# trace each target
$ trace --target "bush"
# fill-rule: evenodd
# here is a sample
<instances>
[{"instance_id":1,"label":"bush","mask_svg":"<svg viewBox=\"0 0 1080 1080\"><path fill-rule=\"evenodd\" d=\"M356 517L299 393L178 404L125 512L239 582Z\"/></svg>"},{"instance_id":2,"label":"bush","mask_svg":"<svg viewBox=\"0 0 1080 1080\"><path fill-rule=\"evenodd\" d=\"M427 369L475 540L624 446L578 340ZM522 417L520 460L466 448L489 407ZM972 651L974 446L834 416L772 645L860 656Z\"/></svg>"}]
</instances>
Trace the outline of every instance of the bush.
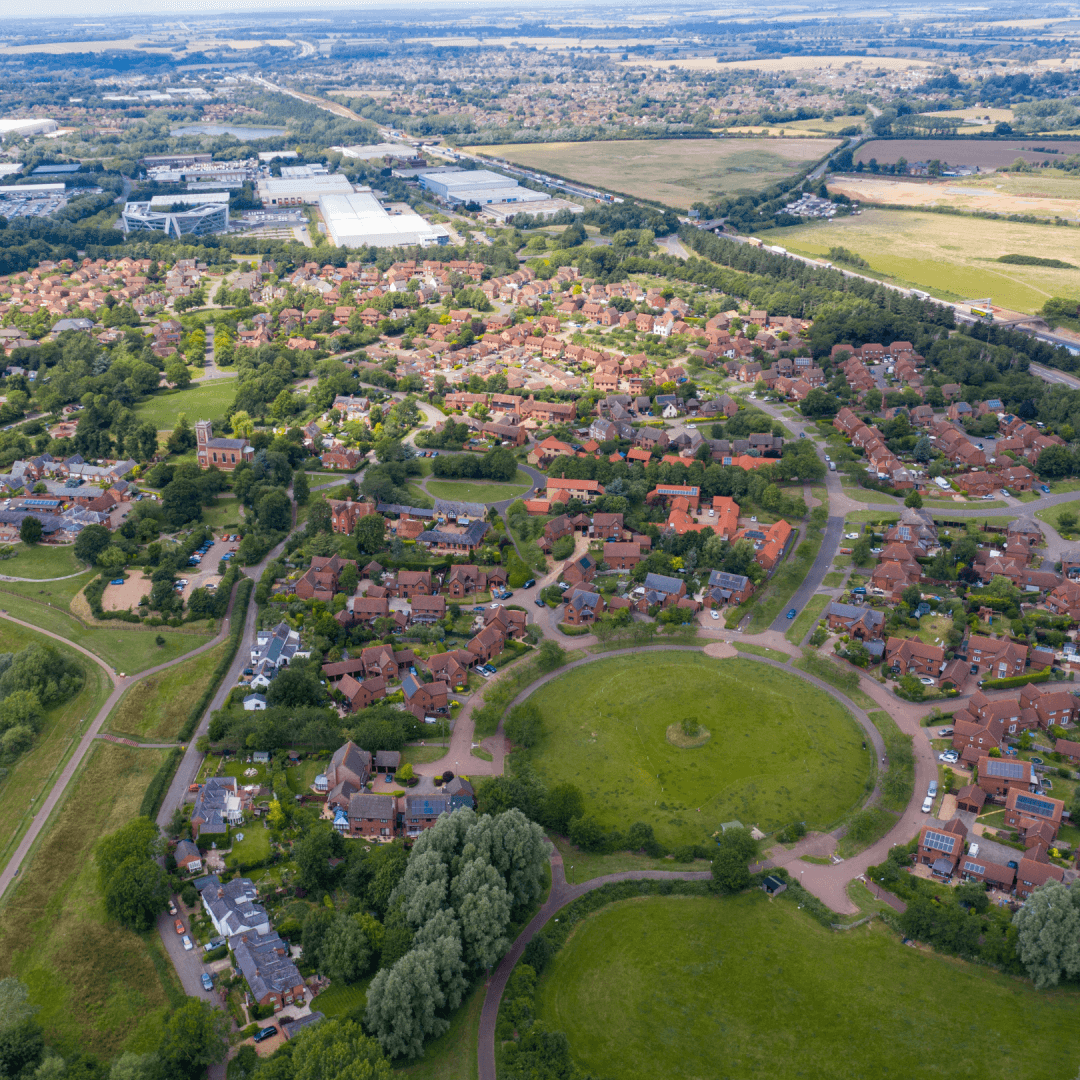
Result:
<instances>
[{"instance_id":1,"label":"bush","mask_svg":"<svg viewBox=\"0 0 1080 1080\"><path fill-rule=\"evenodd\" d=\"M203 959L204 963L209 963L223 959L228 955L228 949L227 945L222 945L205 953Z\"/></svg>"},{"instance_id":2,"label":"bush","mask_svg":"<svg viewBox=\"0 0 1080 1080\"><path fill-rule=\"evenodd\" d=\"M186 907L190 908L194 906L198 899L198 893L194 886L191 882L187 882L183 886L180 893L182 901Z\"/></svg>"},{"instance_id":3,"label":"bush","mask_svg":"<svg viewBox=\"0 0 1080 1080\"><path fill-rule=\"evenodd\" d=\"M139 811L139 816L155 820L173 776L183 756L183 751L178 747L170 751L154 775L144 794Z\"/></svg>"}]
</instances>

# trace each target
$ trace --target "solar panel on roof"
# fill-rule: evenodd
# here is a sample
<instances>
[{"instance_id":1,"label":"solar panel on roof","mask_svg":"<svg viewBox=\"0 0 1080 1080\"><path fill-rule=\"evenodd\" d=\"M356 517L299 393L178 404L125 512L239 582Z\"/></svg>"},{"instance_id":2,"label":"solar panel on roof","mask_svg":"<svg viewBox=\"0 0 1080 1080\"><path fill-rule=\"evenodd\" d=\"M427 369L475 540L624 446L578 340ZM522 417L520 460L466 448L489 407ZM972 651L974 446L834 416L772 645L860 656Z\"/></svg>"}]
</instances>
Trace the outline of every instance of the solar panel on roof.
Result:
<instances>
[{"instance_id":1,"label":"solar panel on roof","mask_svg":"<svg viewBox=\"0 0 1080 1080\"><path fill-rule=\"evenodd\" d=\"M965 871L980 874L984 874L986 870L986 867L970 861L965 861L964 866Z\"/></svg>"},{"instance_id":2,"label":"solar panel on roof","mask_svg":"<svg viewBox=\"0 0 1080 1080\"><path fill-rule=\"evenodd\" d=\"M1017 808L1043 816L1048 817L1054 817L1054 806L1052 802L1029 795L1023 794L1019 794L1016 799Z\"/></svg>"},{"instance_id":3,"label":"solar panel on roof","mask_svg":"<svg viewBox=\"0 0 1080 1080\"><path fill-rule=\"evenodd\" d=\"M989 759L987 770L988 775L1014 779L1021 779L1026 775L1027 763L1008 761L997 759Z\"/></svg>"},{"instance_id":4,"label":"solar panel on roof","mask_svg":"<svg viewBox=\"0 0 1080 1080\"><path fill-rule=\"evenodd\" d=\"M949 853L953 852L957 838L952 835L939 833L928 830L923 844L928 848Z\"/></svg>"}]
</instances>

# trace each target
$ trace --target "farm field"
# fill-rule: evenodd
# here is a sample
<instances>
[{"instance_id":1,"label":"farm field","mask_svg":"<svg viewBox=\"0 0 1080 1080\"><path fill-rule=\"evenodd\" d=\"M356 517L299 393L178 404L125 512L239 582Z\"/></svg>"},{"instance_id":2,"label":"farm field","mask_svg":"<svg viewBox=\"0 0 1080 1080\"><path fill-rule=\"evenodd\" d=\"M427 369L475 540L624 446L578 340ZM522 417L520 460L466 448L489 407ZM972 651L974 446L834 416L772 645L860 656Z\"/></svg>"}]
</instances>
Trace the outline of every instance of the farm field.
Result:
<instances>
[{"instance_id":1,"label":"farm field","mask_svg":"<svg viewBox=\"0 0 1080 1080\"><path fill-rule=\"evenodd\" d=\"M69 612L69 606L76 595L91 580L89 574L67 580L55 582L0 583L0 606L15 617L62 636L73 643L87 649L118 670L133 674L177 658L207 642L214 635L210 632L177 631L167 627L132 629L121 629L111 626L87 626ZM159 635L165 638L165 645L158 646L155 639Z\"/></svg>"},{"instance_id":2,"label":"farm field","mask_svg":"<svg viewBox=\"0 0 1080 1080\"><path fill-rule=\"evenodd\" d=\"M838 145L837 140L825 138L765 139L720 138L699 140L631 140L570 143L520 144L472 148L477 152L528 167L547 170L562 177L688 210L695 201L713 199L728 193L758 191L804 167Z\"/></svg>"},{"instance_id":3,"label":"farm field","mask_svg":"<svg viewBox=\"0 0 1080 1080\"><path fill-rule=\"evenodd\" d=\"M163 742L175 740L191 709L207 686L217 665L229 645L224 642L200 655L141 681L129 689L108 718L104 731L146 742Z\"/></svg>"},{"instance_id":4,"label":"farm field","mask_svg":"<svg viewBox=\"0 0 1080 1080\"><path fill-rule=\"evenodd\" d=\"M0 977L15 975L27 984L48 1041L68 1056L84 1051L105 1059L125 1050L144 1053L160 1045L162 1020L168 1008L186 1000L155 930L141 936L105 919L92 851L100 838L136 817L144 792L167 751L140 750L101 742L94 745L65 800L0 908Z\"/></svg>"},{"instance_id":5,"label":"farm field","mask_svg":"<svg viewBox=\"0 0 1080 1080\"><path fill-rule=\"evenodd\" d=\"M769 832L791 821L805 820L810 829L823 829L836 823L861 799L873 767L872 754L861 749L862 732L852 716L830 696L794 676L745 659L712 660L698 653L650 653L646 664L636 657L619 657L596 662L570 672L539 688L530 698L541 710L545 733L533 751L535 768L548 783L569 781L581 788L587 810L603 827L624 830L639 820L651 825L659 841L670 847L705 841L723 822L735 819ZM668 741L667 728L694 717L711 735L704 745L685 749Z\"/></svg>"},{"instance_id":6,"label":"farm field","mask_svg":"<svg viewBox=\"0 0 1080 1080\"><path fill-rule=\"evenodd\" d=\"M6 576L39 579L63 577L84 571L87 567L74 556L73 545L28 545L19 543L13 546L16 553L13 558L0 561L0 574Z\"/></svg>"},{"instance_id":7,"label":"farm field","mask_svg":"<svg viewBox=\"0 0 1080 1080\"><path fill-rule=\"evenodd\" d=\"M909 162L938 159L952 166L978 166L982 169L994 169L1010 165L1018 158L1035 163L1060 161L1067 156L1080 153L1080 140L1055 141L1053 145L1059 153L1051 154L1030 149L1032 138L981 140L962 138L925 138L870 140L862 144L854 154L854 161L868 163L872 157L882 164L894 164L902 157ZM1039 136L1034 136L1035 142L1039 143Z\"/></svg>"},{"instance_id":8,"label":"farm field","mask_svg":"<svg viewBox=\"0 0 1080 1080\"><path fill-rule=\"evenodd\" d=\"M573 1060L584 1070L620 1080L655 1075L684 1080L787 1076L841 1080L866 1077L971 1077L1052 1080L1072 1073L1076 1052L1056 1036L1080 1004L1076 990L1034 991L1028 983L903 946L895 934L876 921L842 934L823 929L783 896L773 902L756 892L729 899L657 897L611 904L580 924L540 977L536 1013L548 1029L566 1032ZM994 1016L994 1039L982 1037L986 1016ZM938 1023L946 1002L951 1023Z\"/></svg>"},{"instance_id":9,"label":"farm field","mask_svg":"<svg viewBox=\"0 0 1080 1080\"><path fill-rule=\"evenodd\" d=\"M31 749L8 767L6 778L0 781L0 870L4 867L31 821L32 802L49 789L56 773L61 769L82 736L82 724L96 714L108 696L109 688L105 675L97 665L50 639L4 620L0 620L0 652L18 652L33 644L48 645L78 660L86 677L82 690L72 699L47 711L45 721Z\"/></svg>"},{"instance_id":10,"label":"farm field","mask_svg":"<svg viewBox=\"0 0 1080 1080\"><path fill-rule=\"evenodd\" d=\"M193 428L198 419L220 420L236 395L237 382L233 378L208 380L195 384L183 390L158 392L133 407L140 422L150 420L160 430L172 430L178 413L184 412Z\"/></svg>"},{"instance_id":11,"label":"farm field","mask_svg":"<svg viewBox=\"0 0 1080 1080\"><path fill-rule=\"evenodd\" d=\"M990 296L996 305L1020 312L1035 313L1051 295L1080 298L1080 275L1075 271L1036 266L1018 266L995 262L999 255L1018 254L1060 259L1077 266L1075 235L1070 230L1053 226L868 208L861 216L770 231L765 236L795 253L815 257L824 257L832 246L844 246L869 262L871 273L902 285L919 287L940 298L953 301Z\"/></svg>"},{"instance_id":12,"label":"farm field","mask_svg":"<svg viewBox=\"0 0 1080 1080\"><path fill-rule=\"evenodd\" d=\"M971 212L1034 215L1052 221L1056 216L1072 220L1080 218L1080 177L1050 177L1034 176L1030 185L1015 182L1029 174L994 174L988 178L964 177L941 181L896 180L866 175L841 177L829 182L829 189L865 204L873 203L904 206L916 210L933 206L948 206Z\"/></svg>"}]
</instances>

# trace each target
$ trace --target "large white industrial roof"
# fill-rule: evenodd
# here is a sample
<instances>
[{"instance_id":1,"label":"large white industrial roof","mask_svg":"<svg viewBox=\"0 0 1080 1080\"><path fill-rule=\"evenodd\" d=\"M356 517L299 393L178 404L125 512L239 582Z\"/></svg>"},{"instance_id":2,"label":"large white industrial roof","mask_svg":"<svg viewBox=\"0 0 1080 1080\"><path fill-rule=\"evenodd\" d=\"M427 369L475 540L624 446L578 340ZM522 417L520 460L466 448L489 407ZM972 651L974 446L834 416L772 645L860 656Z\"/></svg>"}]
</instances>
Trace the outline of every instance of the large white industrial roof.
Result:
<instances>
[{"instance_id":1,"label":"large white industrial roof","mask_svg":"<svg viewBox=\"0 0 1080 1080\"><path fill-rule=\"evenodd\" d=\"M408 246L431 243L448 234L444 228L430 223L414 212L388 213L369 190L345 195L323 195L318 202L329 236L337 246Z\"/></svg>"}]
</instances>

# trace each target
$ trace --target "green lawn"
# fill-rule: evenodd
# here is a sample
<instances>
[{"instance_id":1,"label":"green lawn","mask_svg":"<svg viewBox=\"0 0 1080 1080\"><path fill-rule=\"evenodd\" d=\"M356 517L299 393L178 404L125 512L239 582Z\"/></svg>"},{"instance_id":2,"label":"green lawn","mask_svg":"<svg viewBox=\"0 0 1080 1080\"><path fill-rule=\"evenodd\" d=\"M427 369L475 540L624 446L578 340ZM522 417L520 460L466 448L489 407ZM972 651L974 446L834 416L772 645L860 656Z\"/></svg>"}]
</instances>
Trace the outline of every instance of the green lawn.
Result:
<instances>
[{"instance_id":1,"label":"green lawn","mask_svg":"<svg viewBox=\"0 0 1080 1080\"><path fill-rule=\"evenodd\" d=\"M831 572L826 574L823 580L823 587L830 588L840 587L844 582L847 575L843 572Z\"/></svg>"},{"instance_id":2,"label":"green lawn","mask_svg":"<svg viewBox=\"0 0 1080 1080\"><path fill-rule=\"evenodd\" d=\"M789 654L762 646L738 640L732 643L737 651L765 657L776 661L780 663L788 663L792 658Z\"/></svg>"},{"instance_id":3,"label":"green lawn","mask_svg":"<svg viewBox=\"0 0 1080 1080\"><path fill-rule=\"evenodd\" d=\"M790 1076L826 1080L960 1076L965 1078L1055 1080L1074 1074L1077 1051L1064 1037L1080 1003L1076 990L1034 991L1029 984L902 945L898 937L876 921L842 934L823 929L783 896L772 902L757 892L729 899L656 897L610 905L582 923L544 972L537 991L537 1013L548 1029L566 1032L574 1061L584 1070L617 1080L656 1075L681 1080L739 1080ZM993 1038L987 1038L987 1017L993 1017Z\"/></svg>"},{"instance_id":4,"label":"green lawn","mask_svg":"<svg viewBox=\"0 0 1080 1080\"><path fill-rule=\"evenodd\" d=\"M531 479L519 469L516 483L500 483L484 481L472 482L460 482L433 480L428 481L427 490L434 497L451 500L492 503L518 497L526 493L532 486Z\"/></svg>"},{"instance_id":5,"label":"green lawn","mask_svg":"<svg viewBox=\"0 0 1080 1080\"><path fill-rule=\"evenodd\" d=\"M564 838L549 832L548 837L563 857L565 878L571 884L578 884L608 874L634 870L699 871L711 871L711 861L703 859L680 863L668 858L653 858L641 853L626 851L606 855L589 853L577 848Z\"/></svg>"},{"instance_id":6,"label":"green lawn","mask_svg":"<svg viewBox=\"0 0 1080 1080\"><path fill-rule=\"evenodd\" d=\"M1059 523L1059 516L1064 511L1072 512L1080 520L1080 497L1076 500L1043 508L1035 512L1035 516L1040 520L1050 525L1057 531L1067 538L1077 531L1078 526L1073 525L1071 530L1063 530Z\"/></svg>"},{"instance_id":7,"label":"green lawn","mask_svg":"<svg viewBox=\"0 0 1080 1080\"><path fill-rule=\"evenodd\" d=\"M193 385L183 390L169 391L159 391L133 407L139 422L149 420L160 430L171 430L175 425L177 415L183 411L192 427L199 419L206 419L216 422L220 421L235 398L238 384L237 379L216 379ZM216 434L229 434L222 431Z\"/></svg>"},{"instance_id":8,"label":"green lawn","mask_svg":"<svg viewBox=\"0 0 1080 1080\"><path fill-rule=\"evenodd\" d=\"M189 712L206 688L217 665L228 648L228 643L223 643L189 660L142 680L129 689L113 711L107 722L106 731L145 742L164 742L176 740Z\"/></svg>"},{"instance_id":9,"label":"green lawn","mask_svg":"<svg viewBox=\"0 0 1080 1080\"><path fill-rule=\"evenodd\" d=\"M241 523L240 511L242 504L234 497L219 497L212 506L202 506L202 523L215 529L238 528Z\"/></svg>"},{"instance_id":10,"label":"green lawn","mask_svg":"<svg viewBox=\"0 0 1080 1080\"><path fill-rule=\"evenodd\" d=\"M96 715L109 693L108 681L100 667L56 642L7 621L0 621L0 651L17 652L33 644L48 645L77 660L86 674L82 690L70 700L47 711L44 723L31 749L8 766L6 779L0 780L0 870L5 866L32 820L34 803L44 797L81 738L84 724Z\"/></svg>"},{"instance_id":11,"label":"green lawn","mask_svg":"<svg viewBox=\"0 0 1080 1080\"><path fill-rule=\"evenodd\" d=\"M68 612L68 606L75 594L91 580L89 574L65 581L34 583L0 583L0 607L15 617L62 636L66 639L89 650L119 671L132 674L174 659L200 646L212 638L212 633L173 630L167 627L135 629L119 629L125 625L89 627ZM165 645L159 647L155 641L159 634L165 638Z\"/></svg>"},{"instance_id":12,"label":"green lawn","mask_svg":"<svg viewBox=\"0 0 1080 1080\"><path fill-rule=\"evenodd\" d=\"M670 846L704 841L724 822L735 818L768 831L794 820L805 820L810 828L822 829L843 818L863 795L873 756L860 748L863 733L851 716L828 695L794 676L745 659L713 660L697 653L657 652L647 657L616 657L582 666L539 688L531 698L542 711L545 733L533 752L537 771L550 783L572 781L583 791L587 811L607 828L625 829L638 820L652 825L658 840ZM712 734L701 747L686 750L667 741L667 726L693 717Z\"/></svg>"},{"instance_id":13,"label":"green lawn","mask_svg":"<svg viewBox=\"0 0 1080 1080\"><path fill-rule=\"evenodd\" d=\"M232 848L231 854L226 857L226 864L231 866L239 862L250 863L267 859L271 855L270 830L264 827L262 821L252 820L239 829L231 830ZM242 835L243 841L237 838Z\"/></svg>"},{"instance_id":14,"label":"green lawn","mask_svg":"<svg viewBox=\"0 0 1080 1080\"><path fill-rule=\"evenodd\" d=\"M316 998L313 1008L329 1018L342 1018L355 1010L366 1008L366 990L371 979L363 979L353 984L333 984Z\"/></svg>"},{"instance_id":15,"label":"green lawn","mask_svg":"<svg viewBox=\"0 0 1080 1080\"><path fill-rule=\"evenodd\" d=\"M786 639L794 645L799 645L805 636L809 632L820 616L825 607L831 598L826 595L815 595L810 599L785 633Z\"/></svg>"},{"instance_id":16,"label":"green lawn","mask_svg":"<svg viewBox=\"0 0 1080 1080\"><path fill-rule=\"evenodd\" d=\"M846 515L845 521L853 523L894 524L899 520L899 513L889 513L878 510L853 511Z\"/></svg>"},{"instance_id":17,"label":"green lawn","mask_svg":"<svg viewBox=\"0 0 1080 1080\"><path fill-rule=\"evenodd\" d=\"M27 545L20 543L14 546L17 555L13 558L0 561L0 574L5 576L41 579L60 577L78 573L86 569L85 565L74 557L73 545Z\"/></svg>"},{"instance_id":18,"label":"green lawn","mask_svg":"<svg viewBox=\"0 0 1080 1080\"><path fill-rule=\"evenodd\" d=\"M166 751L142 750L96 742L61 807L57 810L0 911L0 976L15 975L29 986L31 1002L41 1008L36 1018L44 1026L46 1042L67 1056L84 1051L106 1060L127 1049L143 1054L160 1046L165 1012L186 1000L155 930L141 936L105 919L92 852L99 838L135 818L148 783L161 764Z\"/></svg>"},{"instance_id":19,"label":"green lawn","mask_svg":"<svg viewBox=\"0 0 1080 1080\"><path fill-rule=\"evenodd\" d=\"M402 764L411 764L415 765L429 763L438 760L446 755L449 742L448 739L445 743L433 744L429 742L424 746L407 746L403 748L401 760Z\"/></svg>"}]
</instances>

